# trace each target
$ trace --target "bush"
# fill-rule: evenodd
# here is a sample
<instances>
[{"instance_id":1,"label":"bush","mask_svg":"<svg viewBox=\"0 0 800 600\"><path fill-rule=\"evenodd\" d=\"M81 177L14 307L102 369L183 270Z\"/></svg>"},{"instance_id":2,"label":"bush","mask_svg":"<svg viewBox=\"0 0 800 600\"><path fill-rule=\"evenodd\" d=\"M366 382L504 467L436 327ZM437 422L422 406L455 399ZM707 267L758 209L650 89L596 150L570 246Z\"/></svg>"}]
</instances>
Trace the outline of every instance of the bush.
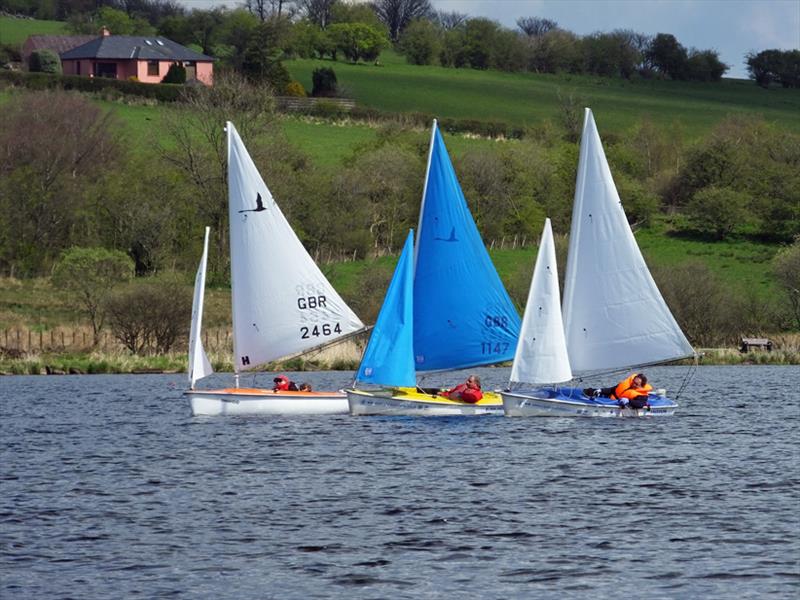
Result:
<instances>
[{"instance_id":1,"label":"bush","mask_svg":"<svg viewBox=\"0 0 800 600\"><path fill-rule=\"evenodd\" d=\"M191 310L191 299L187 291L175 283L158 282L132 286L113 296L107 303L108 320L113 334L132 354L161 354L169 352L180 337L186 334Z\"/></svg>"},{"instance_id":2,"label":"bush","mask_svg":"<svg viewBox=\"0 0 800 600\"><path fill-rule=\"evenodd\" d=\"M287 96L300 97L306 97L307 95L304 87L298 81L292 81L286 86L285 93Z\"/></svg>"},{"instance_id":3,"label":"bush","mask_svg":"<svg viewBox=\"0 0 800 600\"><path fill-rule=\"evenodd\" d=\"M338 87L337 77L333 69L328 67L322 67L314 70L312 74L313 89L312 90L312 96L317 97L333 97L337 95Z\"/></svg>"},{"instance_id":4,"label":"bush","mask_svg":"<svg viewBox=\"0 0 800 600\"><path fill-rule=\"evenodd\" d=\"M181 84L186 83L186 68L177 63L173 63L170 67L167 73L162 80L162 83Z\"/></svg>"},{"instance_id":5,"label":"bush","mask_svg":"<svg viewBox=\"0 0 800 600\"><path fill-rule=\"evenodd\" d=\"M747 194L727 187L717 187L711 186L695 193L686 208L690 228L701 234L710 236L717 240L722 240L729 236L738 226L748 220L748 208L749 198Z\"/></svg>"},{"instance_id":6,"label":"bush","mask_svg":"<svg viewBox=\"0 0 800 600\"><path fill-rule=\"evenodd\" d=\"M59 56L51 50L45 49L32 51L29 60L29 70L32 72L38 72L54 74L62 74L62 68Z\"/></svg>"}]
</instances>

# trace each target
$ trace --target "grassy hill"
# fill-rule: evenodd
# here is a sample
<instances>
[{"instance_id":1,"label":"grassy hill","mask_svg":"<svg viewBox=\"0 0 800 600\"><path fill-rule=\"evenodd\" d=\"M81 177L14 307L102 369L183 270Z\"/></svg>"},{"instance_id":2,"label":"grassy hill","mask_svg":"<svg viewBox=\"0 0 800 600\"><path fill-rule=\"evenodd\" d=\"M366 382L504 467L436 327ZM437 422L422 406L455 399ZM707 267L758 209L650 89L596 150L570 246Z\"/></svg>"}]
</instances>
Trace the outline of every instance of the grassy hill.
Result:
<instances>
[{"instance_id":1,"label":"grassy hill","mask_svg":"<svg viewBox=\"0 0 800 600\"><path fill-rule=\"evenodd\" d=\"M16 45L20 45L31 35L39 34L50 35L54 35L67 34L66 23L59 21L36 20L7 17L0 17L0 44Z\"/></svg>"},{"instance_id":2,"label":"grassy hill","mask_svg":"<svg viewBox=\"0 0 800 600\"><path fill-rule=\"evenodd\" d=\"M559 111L559 94L574 97L592 108L601 131L622 134L643 117L650 117L656 124L676 128L687 140L695 139L707 133L718 122L731 113L761 114L769 121L778 121L794 131L800 131L800 94L795 90L773 89L765 90L746 80L724 80L719 83L626 80L572 75L526 74L408 65L401 56L388 50L381 57L380 66L318 60L294 60L285 62L293 77L310 90L312 70L319 67L334 68L343 94L355 98L360 104L390 112L422 112L443 117L505 122L520 127L533 126L545 119L555 120Z\"/></svg>"}]
</instances>

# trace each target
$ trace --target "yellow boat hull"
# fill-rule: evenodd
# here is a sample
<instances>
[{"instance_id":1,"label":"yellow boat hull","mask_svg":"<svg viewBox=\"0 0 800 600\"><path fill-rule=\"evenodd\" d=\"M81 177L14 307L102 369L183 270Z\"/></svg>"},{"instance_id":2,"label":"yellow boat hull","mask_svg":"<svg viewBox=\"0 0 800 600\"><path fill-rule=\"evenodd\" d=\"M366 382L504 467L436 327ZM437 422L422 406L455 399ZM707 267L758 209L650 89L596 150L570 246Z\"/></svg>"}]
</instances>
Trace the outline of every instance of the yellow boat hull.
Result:
<instances>
[{"instance_id":1,"label":"yellow boat hull","mask_svg":"<svg viewBox=\"0 0 800 600\"><path fill-rule=\"evenodd\" d=\"M425 393L415 388L393 388L377 390L346 390L351 415L365 416L370 415L427 416L492 415L499 416L503 415L503 404L501 395L487 391L478 403L472 404L454 400L441 396Z\"/></svg>"}]
</instances>

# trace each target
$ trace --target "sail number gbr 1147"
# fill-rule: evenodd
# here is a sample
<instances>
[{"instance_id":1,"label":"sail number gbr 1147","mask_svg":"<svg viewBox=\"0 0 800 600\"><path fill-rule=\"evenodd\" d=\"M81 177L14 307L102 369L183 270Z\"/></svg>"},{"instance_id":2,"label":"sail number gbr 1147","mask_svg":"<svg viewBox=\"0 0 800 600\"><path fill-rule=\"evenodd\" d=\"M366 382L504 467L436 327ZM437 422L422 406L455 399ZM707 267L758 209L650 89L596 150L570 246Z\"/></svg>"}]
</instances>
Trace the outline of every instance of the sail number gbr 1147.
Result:
<instances>
[{"instance_id":1,"label":"sail number gbr 1147","mask_svg":"<svg viewBox=\"0 0 800 600\"><path fill-rule=\"evenodd\" d=\"M329 336L335 334L340 334L342 330L339 323L330 324L330 323L317 324L306 326L300 326L301 339L306 339ZM299 297L297 301L297 305L300 310L310 310L322 308L327 308L326 303L326 298L323 294L322 295L308 296Z\"/></svg>"}]
</instances>

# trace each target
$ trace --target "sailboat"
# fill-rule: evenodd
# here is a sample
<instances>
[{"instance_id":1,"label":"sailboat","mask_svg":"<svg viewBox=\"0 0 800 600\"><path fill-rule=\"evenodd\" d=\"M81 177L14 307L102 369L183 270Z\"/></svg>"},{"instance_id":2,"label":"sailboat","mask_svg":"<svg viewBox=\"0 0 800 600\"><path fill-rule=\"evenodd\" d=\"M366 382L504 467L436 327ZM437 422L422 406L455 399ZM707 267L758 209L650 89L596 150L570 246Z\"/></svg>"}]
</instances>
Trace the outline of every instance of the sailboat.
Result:
<instances>
[{"instance_id":1,"label":"sailboat","mask_svg":"<svg viewBox=\"0 0 800 600\"><path fill-rule=\"evenodd\" d=\"M525 389L525 385L558 384L576 377L585 378L618 371L628 371L690 357L695 353L670 311L650 274L626 217L608 165L591 111L586 108L572 217L562 311L552 300L557 291L549 282L549 292L539 291L537 278L542 279L540 260L543 253L550 257L542 260L555 274L555 253L544 246L552 244L552 236L543 235L521 334L512 370L510 390L502 392L505 414L511 416L547 415L566 416L662 416L674 414L678 404L665 396L664 389L648 395L649 409L619 408L616 399L586 396L581 388L555 386ZM540 311L538 297L550 293L546 311ZM562 325L563 315L563 341L558 330Z\"/></svg>"},{"instance_id":2,"label":"sailboat","mask_svg":"<svg viewBox=\"0 0 800 600\"><path fill-rule=\"evenodd\" d=\"M347 389L351 415L443 415L502 414L502 397L490 391L475 405L441 396L436 389L417 387L416 375L482 366L511 360L515 348L520 325L519 317L490 259L468 207L437 125L434 120L420 215L411 267L413 271L413 322L405 322L404 326L411 329L415 377L402 384L374 375L364 382L385 386L377 390ZM406 356L399 351L385 355L385 361L406 360ZM378 344L383 333L375 328L369 344ZM368 357L365 353L363 369Z\"/></svg>"},{"instance_id":3,"label":"sailboat","mask_svg":"<svg viewBox=\"0 0 800 600\"><path fill-rule=\"evenodd\" d=\"M201 369L190 379L191 389L186 392L194 415L285 414L346 414L348 410L347 396L341 391L328 392L274 391L269 389L239 387L239 375L269 362L305 353L364 330L363 324L337 293L300 242L266 186L233 124L227 123L232 309L235 383L233 388L202 390L194 388L195 381L208 373ZM193 321L191 333L194 347L199 348L202 312L197 310L197 324Z\"/></svg>"}]
</instances>

